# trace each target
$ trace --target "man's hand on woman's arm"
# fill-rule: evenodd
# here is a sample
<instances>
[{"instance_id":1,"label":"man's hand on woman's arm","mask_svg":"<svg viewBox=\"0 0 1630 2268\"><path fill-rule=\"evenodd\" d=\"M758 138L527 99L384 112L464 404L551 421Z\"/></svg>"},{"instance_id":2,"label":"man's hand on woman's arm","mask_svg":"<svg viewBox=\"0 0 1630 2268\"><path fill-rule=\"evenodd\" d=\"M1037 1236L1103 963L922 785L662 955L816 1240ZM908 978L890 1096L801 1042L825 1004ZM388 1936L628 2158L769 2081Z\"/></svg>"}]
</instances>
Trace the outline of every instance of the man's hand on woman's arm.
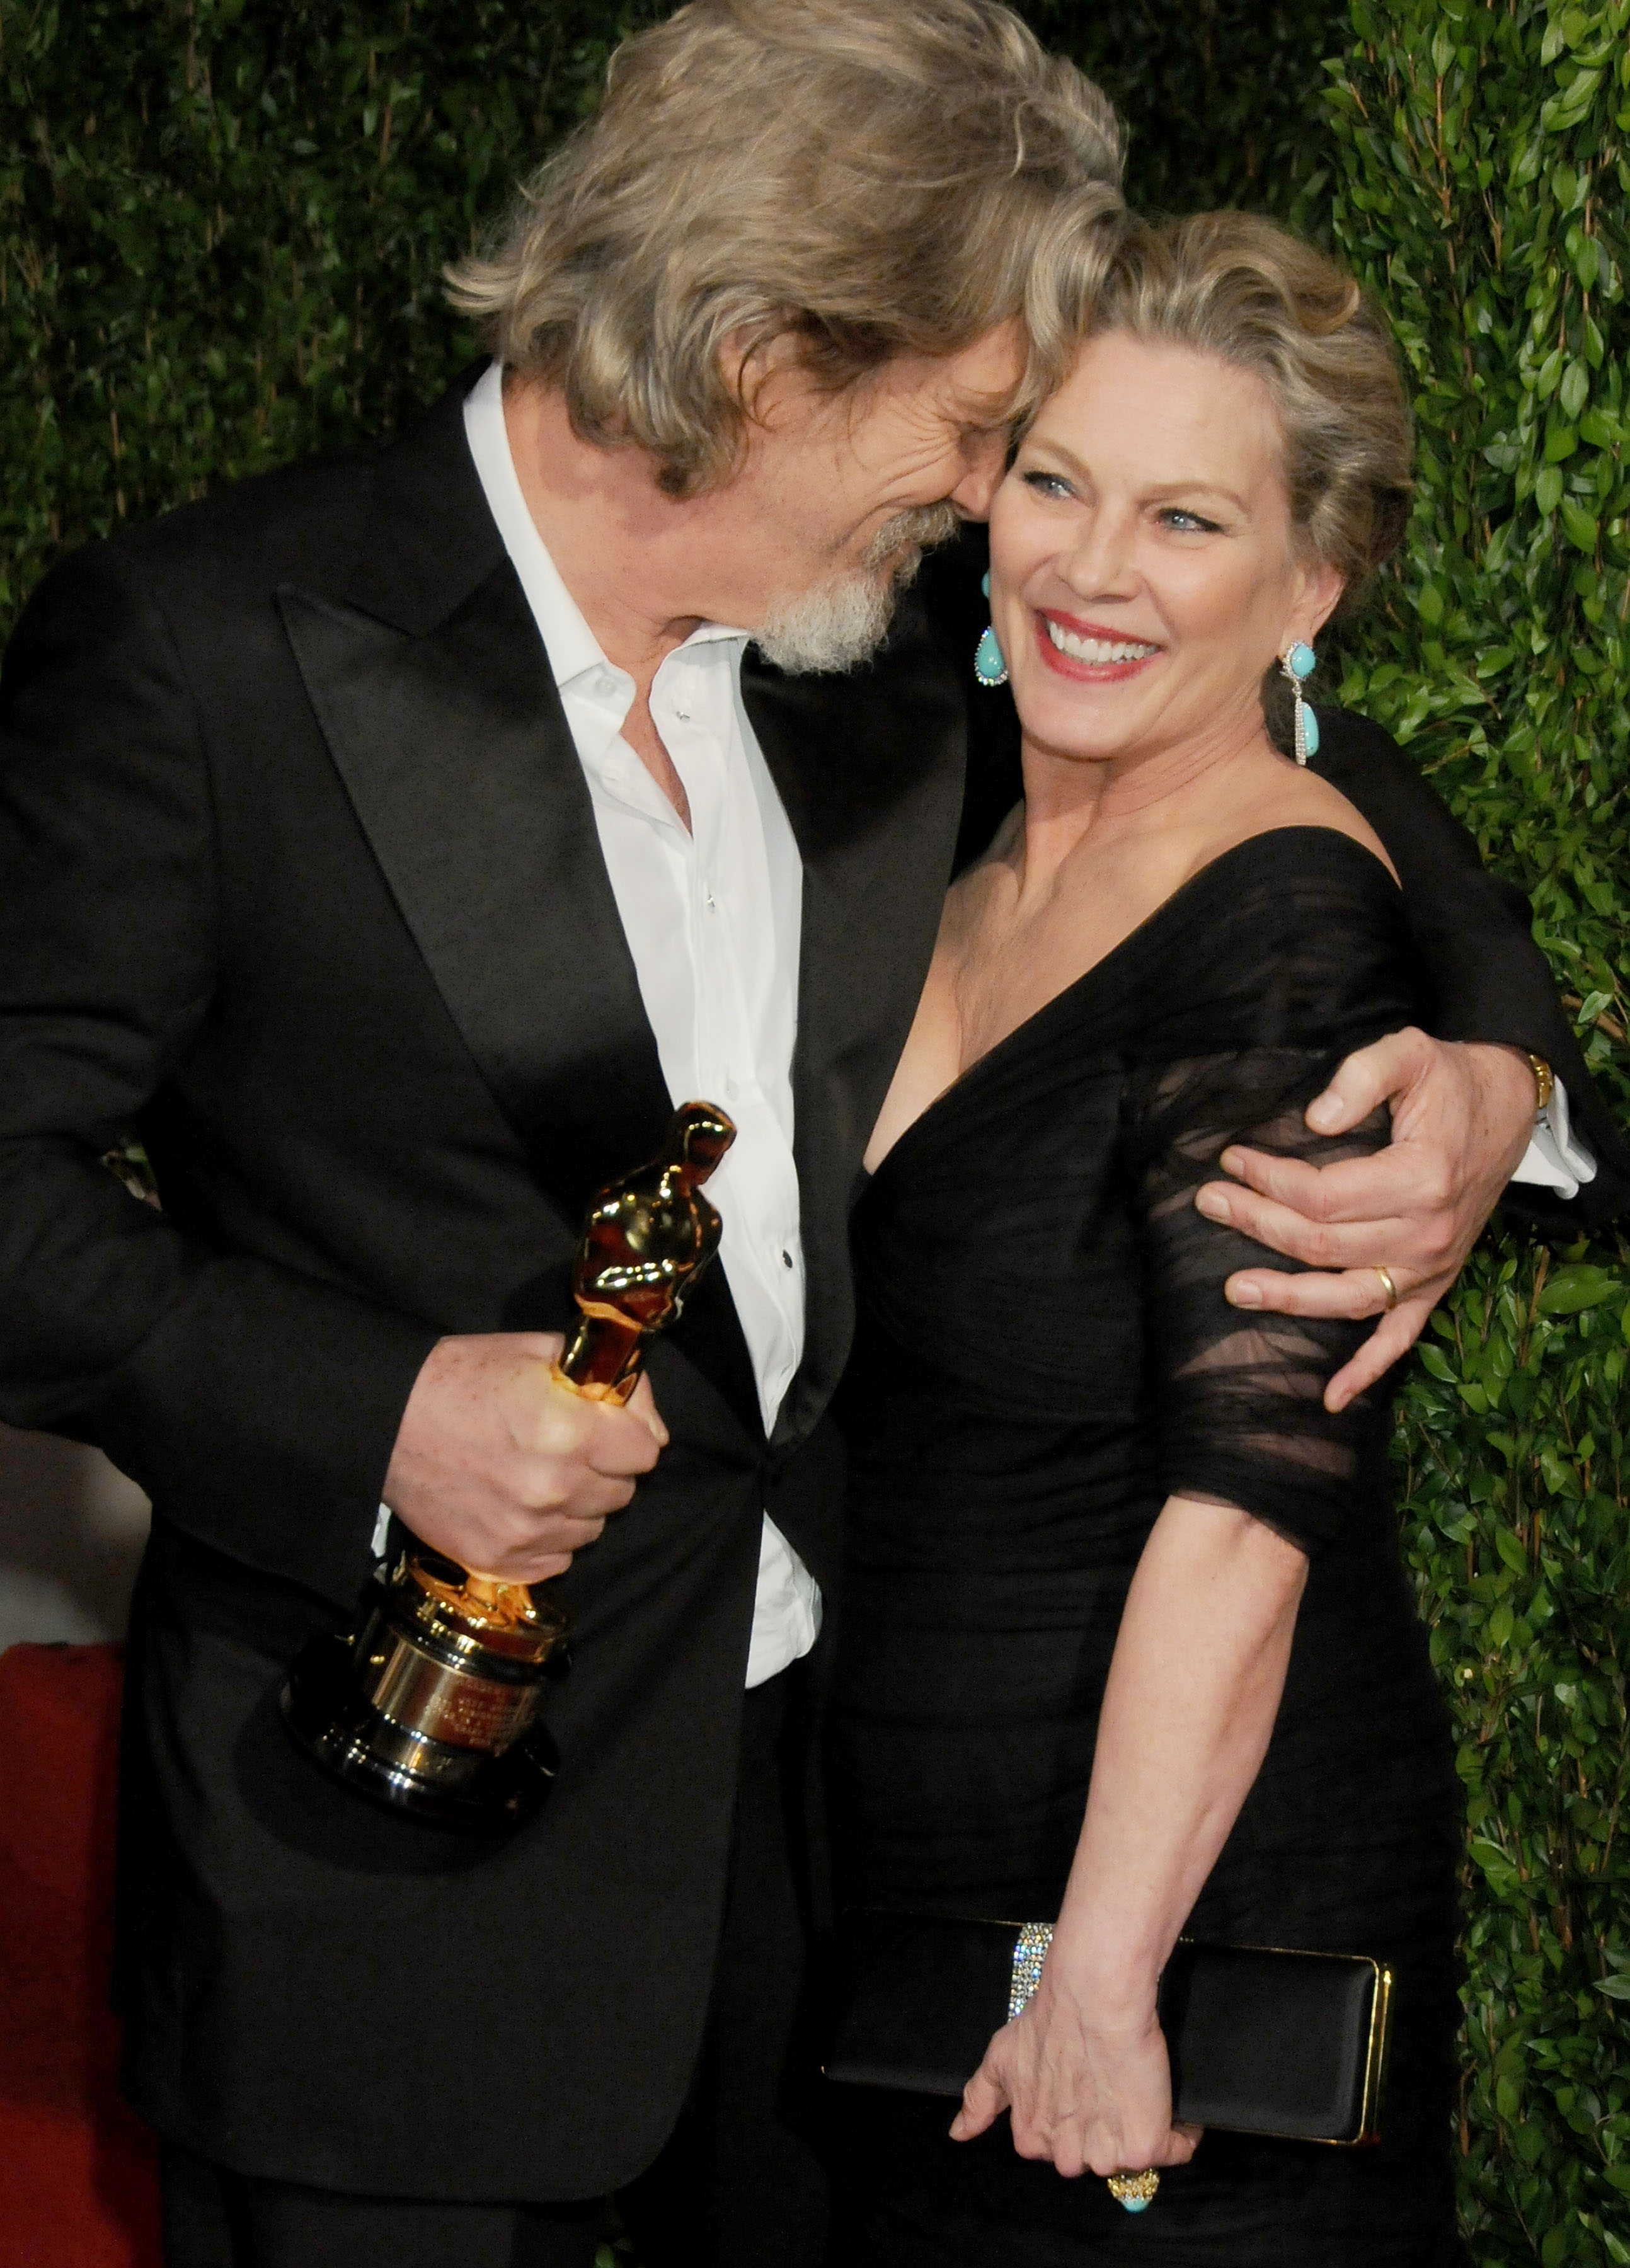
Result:
<instances>
[{"instance_id":1,"label":"man's hand on woman's arm","mask_svg":"<svg viewBox=\"0 0 1630 2268\"><path fill-rule=\"evenodd\" d=\"M1309 1126L1325 1136L1348 1131L1385 1101L1392 1109L1392 1141L1379 1152L1322 1167L1238 1148L1223 1152L1222 1165L1235 1181L1206 1185L1195 1200L1202 1211L1321 1273L1291 1274L1266 1268L1240 1271L1228 1280L1227 1295L1236 1307L1328 1317L1382 1316L1376 1330L1326 1388L1326 1406L1339 1410L1383 1374L1418 1338L1433 1307L1450 1285L1528 1146L1535 1123L1534 1071L1522 1053L1503 1046L1442 1042L1412 1027L1389 1036L1348 1058L1306 1113ZM1389 1312L1383 1267L1396 1285L1397 1306Z\"/></svg>"},{"instance_id":2,"label":"man's hand on woman's arm","mask_svg":"<svg viewBox=\"0 0 1630 2268\"><path fill-rule=\"evenodd\" d=\"M1155 2008L1159 1974L1258 1773L1277 1717L1308 1563L1301 1550L1250 1515L1228 1507L1171 1498L1150 1533L1128 1594L1104 1695L1086 1815L1061 1912L1035 1996L1022 2014L994 2036L950 2132L958 2140L979 2135L1008 2107L1015 2149L1069 2176L1181 2165L1193 2154L1200 2130L1173 2125L1169 2064Z\"/></svg>"}]
</instances>

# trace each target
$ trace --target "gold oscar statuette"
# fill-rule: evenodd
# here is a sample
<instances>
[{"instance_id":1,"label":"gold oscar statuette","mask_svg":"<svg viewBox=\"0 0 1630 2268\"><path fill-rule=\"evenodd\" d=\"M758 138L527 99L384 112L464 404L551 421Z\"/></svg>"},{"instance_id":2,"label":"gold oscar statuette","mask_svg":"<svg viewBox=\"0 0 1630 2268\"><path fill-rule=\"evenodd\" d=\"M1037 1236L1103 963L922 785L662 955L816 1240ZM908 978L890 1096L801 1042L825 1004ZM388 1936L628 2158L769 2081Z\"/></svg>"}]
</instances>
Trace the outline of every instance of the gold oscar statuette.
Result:
<instances>
[{"instance_id":1,"label":"gold oscar statuette","mask_svg":"<svg viewBox=\"0 0 1630 2268\"><path fill-rule=\"evenodd\" d=\"M557 1763L554 1745L539 1720L548 1681L559 1670L569 1621L550 1582L532 1586L467 1569L411 1538L366 1586L352 1631L317 1638L297 1659L281 1698L284 1720L299 1745L337 1779L401 1813L478 1833L503 1833L533 1815L546 1798ZM649 1338L672 1322L719 1246L720 1216L700 1190L736 1137L731 1119L708 1102L689 1102L675 1111L657 1158L601 1190L589 1209L572 1273L579 1322L551 1372L555 1381L586 1397L625 1403L636 1388Z\"/></svg>"}]
</instances>

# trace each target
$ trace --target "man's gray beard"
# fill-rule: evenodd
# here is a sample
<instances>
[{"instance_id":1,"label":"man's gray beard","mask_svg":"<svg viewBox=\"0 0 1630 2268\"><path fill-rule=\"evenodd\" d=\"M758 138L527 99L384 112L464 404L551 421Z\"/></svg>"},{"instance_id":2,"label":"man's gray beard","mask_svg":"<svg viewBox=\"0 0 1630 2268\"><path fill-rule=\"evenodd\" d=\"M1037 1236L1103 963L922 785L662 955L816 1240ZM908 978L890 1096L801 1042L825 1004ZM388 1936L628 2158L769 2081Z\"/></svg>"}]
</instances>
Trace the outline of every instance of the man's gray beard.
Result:
<instances>
[{"instance_id":1,"label":"man's gray beard","mask_svg":"<svg viewBox=\"0 0 1630 2268\"><path fill-rule=\"evenodd\" d=\"M898 600L918 572L924 550L950 540L962 524L953 505L945 503L904 511L881 526L869 545L862 565L839 581L809 591L779 607L755 633L756 642L767 661L788 674L828 674L851 670L871 658L886 639Z\"/></svg>"}]
</instances>

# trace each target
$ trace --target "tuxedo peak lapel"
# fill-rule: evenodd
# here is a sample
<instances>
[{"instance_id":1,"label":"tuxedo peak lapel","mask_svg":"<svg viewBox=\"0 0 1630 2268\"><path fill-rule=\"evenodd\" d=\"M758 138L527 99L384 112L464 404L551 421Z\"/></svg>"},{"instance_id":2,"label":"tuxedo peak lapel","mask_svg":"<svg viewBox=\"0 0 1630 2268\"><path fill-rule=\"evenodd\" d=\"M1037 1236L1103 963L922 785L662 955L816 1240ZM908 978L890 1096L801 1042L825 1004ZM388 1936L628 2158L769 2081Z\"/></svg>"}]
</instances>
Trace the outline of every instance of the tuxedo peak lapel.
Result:
<instances>
[{"instance_id":1,"label":"tuxedo peak lapel","mask_svg":"<svg viewBox=\"0 0 1630 2268\"><path fill-rule=\"evenodd\" d=\"M506 556L450 615L418 637L354 606L285 585L278 603L311 702L347 792L402 917L476 1064L522 1143L535 1179L574 1240L588 1204L601 1185L653 1155L672 1109L599 841L592 802L535 622ZM703 1285L675 1335L677 1345L712 1380L755 1436L760 1432L757 1395L738 1321L721 1280Z\"/></svg>"},{"instance_id":2,"label":"tuxedo peak lapel","mask_svg":"<svg viewBox=\"0 0 1630 2268\"><path fill-rule=\"evenodd\" d=\"M308 694L348 793L405 921L477 1066L524 1142L540 1182L572 1225L608 1174L648 1155L667 1117L668 1100L598 840L590 799L535 623L507 560L444 623L417 639L351 607L286 586L278 600Z\"/></svg>"},{"instance_id":3,"label":"tuxedo peak lapel","mask_svg":"<svg viewBox=\"0 0 1630 2268\"><path fill-rule=\"evenodd\" d=\"M868 1138L908 1034L934 945L956 839L964 774L967 711L956 678L915 593L905 600L888 644L873 666L842 676L788 677L750 652L743 672L743 698L799 843L804 871L798 1041L794 1061L795 1138L808 1282L805 1361L784 1403L776 1440L801 1439L825 1408L847 1357L854 1312L847 1250L849 1207Z\"/></svg>"}]
</instances>

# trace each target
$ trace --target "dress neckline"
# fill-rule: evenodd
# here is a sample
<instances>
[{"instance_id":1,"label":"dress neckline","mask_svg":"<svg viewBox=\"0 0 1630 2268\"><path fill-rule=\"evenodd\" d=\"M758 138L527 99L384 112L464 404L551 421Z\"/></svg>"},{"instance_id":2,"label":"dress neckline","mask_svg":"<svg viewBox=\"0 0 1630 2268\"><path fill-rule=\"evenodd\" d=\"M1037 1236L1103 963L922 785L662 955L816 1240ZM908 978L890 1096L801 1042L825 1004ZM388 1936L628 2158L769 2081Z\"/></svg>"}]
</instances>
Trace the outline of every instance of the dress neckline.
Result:
<instances>
[{"instance_id":1,"label":"dress neckline","mask_svg":"<svg viewBox=\"0 0 1630 2268\"><path fill-rule=\"evenodd\" d=\"M1267 828L1244 838L1201 865L1101 957L1010 1029L936 1094L903 1130L866 1179L868 1185L882 1174L904 1145L954 1097L960 1097L987 1067L1014 1050L1016 1042L1030 1038L1066 1004L1073 1005L1133 947L1144 944L1191 895L1236 860L1266 843L1285 842L1287 838L1316 836L1343 845L1384 880L1394 900L1401 900L1403 892L1383 860L1345 830L1323 825L1301 824Z\"/></svg>"}]
</instances>

